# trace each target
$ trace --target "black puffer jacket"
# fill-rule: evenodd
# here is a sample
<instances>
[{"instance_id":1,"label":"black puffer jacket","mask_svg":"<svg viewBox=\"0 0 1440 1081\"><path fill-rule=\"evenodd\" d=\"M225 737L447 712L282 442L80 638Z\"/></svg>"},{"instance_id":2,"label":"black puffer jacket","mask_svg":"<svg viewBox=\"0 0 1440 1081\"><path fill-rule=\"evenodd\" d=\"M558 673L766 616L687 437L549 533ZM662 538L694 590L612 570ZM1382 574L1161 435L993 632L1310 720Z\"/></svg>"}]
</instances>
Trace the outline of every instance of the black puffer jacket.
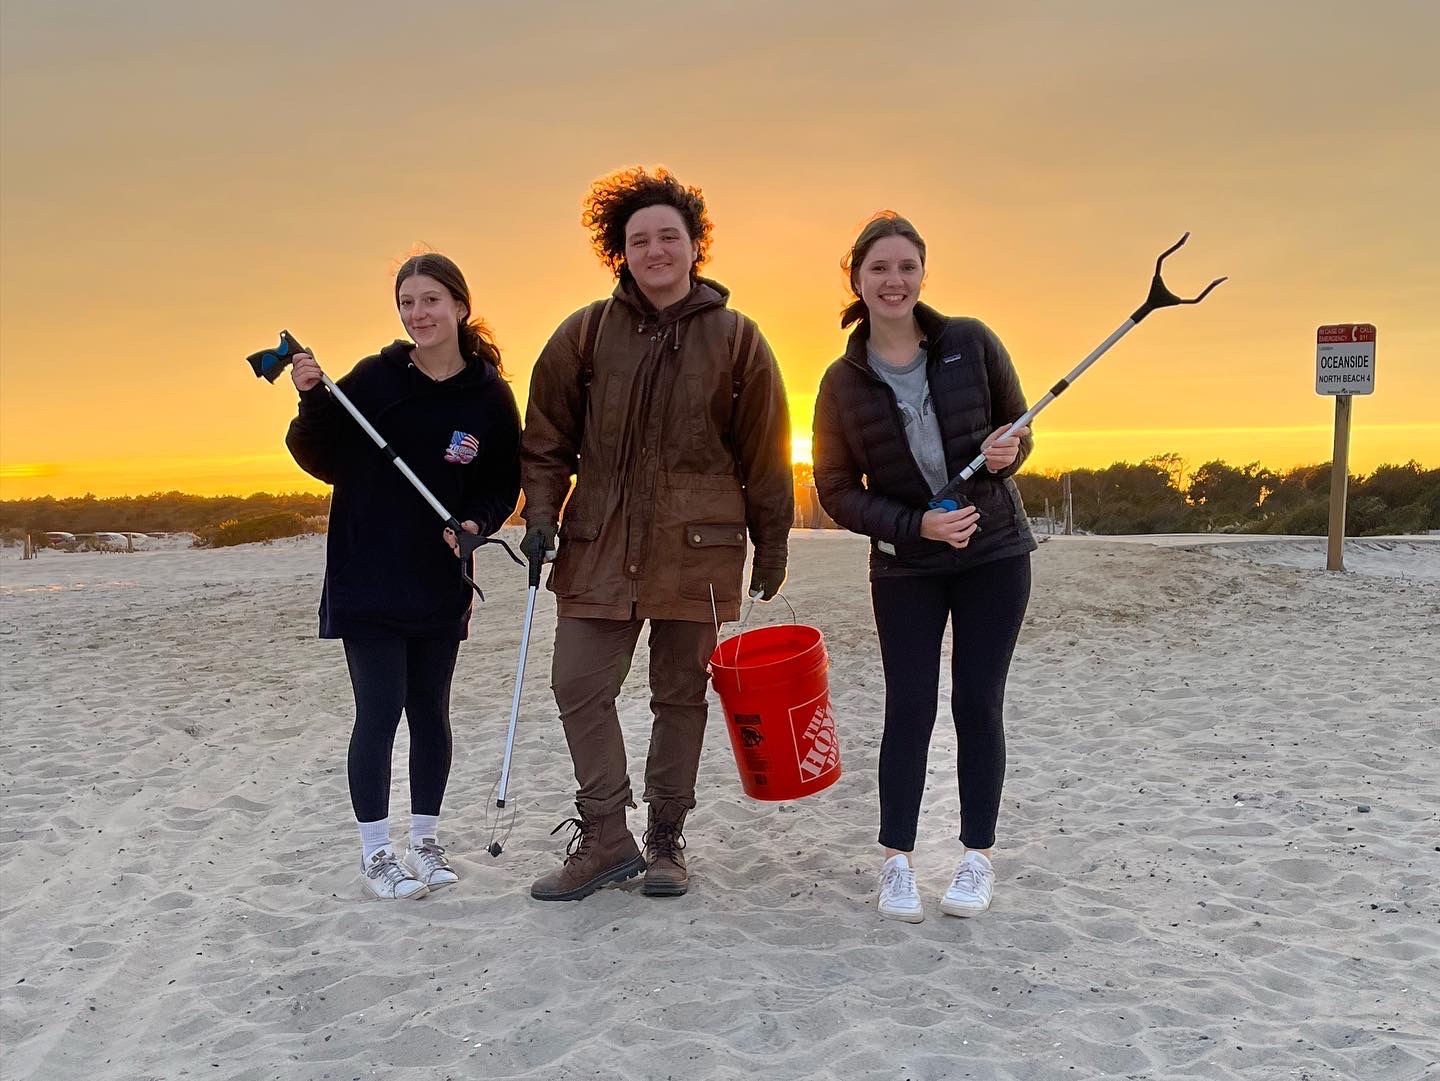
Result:
<instances>
[{"instance_id":1,"label":"black puffer jacket","mask_svg":"<svg viewBox=\"0 0 1440 1081\"><path fill-rule=\"evenodd\" d=\"M300 396L299 410L288 431L287 444L298 464L310 474L334 486L329 523L325 580L320 603L321 638L466 638L473 594L461 577L457 559L442 538L443 524L433 509L321 384ZM436 383L411 363L411 343L398 340L336 381L338 385L442 504L460 520L474 520L483 536L497 531L516 505L519 489L519 416L510 387L487 361L469 356L461 373ZM501 559L494 573L511 573L511 564Z\"/></svg>"},{"instance_id":2,"label":"black puffer jacket","mask_svg":"<svg viewBox=\"0 0 1440 1081\"><path fill-rule=\"evenodd\" d=\"M980 511L979 529L962 550L922 538L919 527L932 493L911 453L894 392L869 366L867 355L868 325L863 320L851 335L845 354L830 365L821 383L816 404L813 445L815 482L822 507L843 527L871 538L871 576L942 574L1033 551L1036 547L1013 475L1028 456L1032 441L1025 437L1015 463L997 475L983 469L970 480L964 492ZM916 304L915 317L925 335L930 392L940 424L949 474L954 476L979 453L982 441L995 429L1018 418L1027 407L1014 366L996 335L978 319L945 317L924 304ZM878 548L877 541L892 545L894 556Z\"/></svg>"}]
</instances>

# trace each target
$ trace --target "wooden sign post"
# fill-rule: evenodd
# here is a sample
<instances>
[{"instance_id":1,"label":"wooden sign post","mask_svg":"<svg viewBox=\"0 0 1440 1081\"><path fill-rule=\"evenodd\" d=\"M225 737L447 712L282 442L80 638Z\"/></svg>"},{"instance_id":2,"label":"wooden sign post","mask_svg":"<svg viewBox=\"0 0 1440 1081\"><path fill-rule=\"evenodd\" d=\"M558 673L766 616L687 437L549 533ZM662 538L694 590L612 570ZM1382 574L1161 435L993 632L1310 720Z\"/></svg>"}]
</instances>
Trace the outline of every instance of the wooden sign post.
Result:
<instances>
[{"instance_id":1,"label":"wooden sign post","mask_svg":"<svg viewBox=\"0 0 1440 1081\"><path fill-rule=\"evenodd\" d=\"M1348 481L1348 456L1353 394L1369 395L1374 392L1376 328L1370 324L1340 324L1319 327L1317 333L1316 390L1318 394L1334 396L1336 401L1327 564L1327 571L1343 571L1343 549Z\"/></svg>"}]
</instances>

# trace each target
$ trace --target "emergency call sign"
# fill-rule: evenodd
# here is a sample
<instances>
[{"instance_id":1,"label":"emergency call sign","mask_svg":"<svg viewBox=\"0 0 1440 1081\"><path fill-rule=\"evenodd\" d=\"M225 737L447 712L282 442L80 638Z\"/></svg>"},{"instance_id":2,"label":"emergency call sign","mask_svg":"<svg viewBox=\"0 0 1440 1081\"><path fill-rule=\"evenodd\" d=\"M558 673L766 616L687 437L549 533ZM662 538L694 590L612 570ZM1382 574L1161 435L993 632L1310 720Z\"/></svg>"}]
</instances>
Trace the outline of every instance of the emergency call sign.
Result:
<instances>
[{"instance_id":1,"label":"emergency call sign","mask_svg":"<svg viewBox=\"0 0 1440 1081\"><path fill-rule=\"evenodd\" d=\"M1372 324L1339 324L1319 327L1317 333L1316 374L1316 392L1322 395L1360 395L1373 393L1375 380L1375 351L1376 329Z\"/></svg>"}]
</instances>

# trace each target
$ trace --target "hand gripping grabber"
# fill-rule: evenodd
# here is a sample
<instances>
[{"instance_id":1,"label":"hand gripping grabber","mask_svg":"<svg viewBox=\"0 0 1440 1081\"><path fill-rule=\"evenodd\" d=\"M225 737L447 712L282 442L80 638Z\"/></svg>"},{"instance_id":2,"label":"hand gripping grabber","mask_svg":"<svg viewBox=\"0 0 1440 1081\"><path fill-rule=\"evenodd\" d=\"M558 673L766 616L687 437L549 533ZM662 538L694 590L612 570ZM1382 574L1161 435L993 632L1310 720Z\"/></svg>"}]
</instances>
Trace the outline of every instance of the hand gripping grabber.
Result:
<instances>
[{"instance_id":1,"label":"hand gripping grabber","mask_svg":"<svg viewBox=\"0 0 1440 1081\"><path fill-rule=\"evenodd\" d=\"M1016 431L1025 426L1081 375L1102 355L1151 312L1159 308L1198 303L1227 278L1217 278L1195 297L1186 299L1176 296L1165 285L1161 276L1161 267L1166 258L1186 243L1190 235L1187 231L1177 243L1158 256L1149 294L1144 303L1117 329L1046 393L1044 397L1010 425L1000 438L1008 438ZM929 504L930 509L953 511L971 504L963 492L963 485L986 464L982 452L935 494Z\"/></svg>"},{"instance_id":2,"label":"hand gripping grabber","mask_svg":"<svg viewBox=\"0 0 1440 1081\"><path fill-rule=\"evenodd\" d=\"M455 536L459 547L461 576L484 602L484 594L472 576L472 556L479 547L488 544L499 544L516 564L525 565L504 540L467 533L453 514L444 507L328 375L322 374L322 381L327 390L352 417L435 511ZM273 384L299 353L310 353L286 330L281 330L278 347L250 354L247 358L257 377L261 377Z\"/></svg>"}]
</instances>

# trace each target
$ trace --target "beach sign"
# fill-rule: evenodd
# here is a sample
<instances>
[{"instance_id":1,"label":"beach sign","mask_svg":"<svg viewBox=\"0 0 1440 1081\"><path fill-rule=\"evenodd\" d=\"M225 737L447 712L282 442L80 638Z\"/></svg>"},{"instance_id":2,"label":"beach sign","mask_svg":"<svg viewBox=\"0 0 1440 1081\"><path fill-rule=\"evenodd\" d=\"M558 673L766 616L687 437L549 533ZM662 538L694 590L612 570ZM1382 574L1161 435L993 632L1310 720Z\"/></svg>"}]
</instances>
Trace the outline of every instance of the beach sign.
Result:
<instances>
[{"instance_id":1,"label":"beach sign","mask_svg":"<svg viewBox=\"0 0 1440 1081\"><path fill-rule=\"evenodd\" d=\"M1323 395L1366 395L1374 392L1375 374L1375 350L1376 328L1370 324L1333 324L1319 327L1317 331L1316 366L1316 393Z\"/></svg>"},{"instance_id":2,"label":"beach sign","mask_svg":"<svg viewBox=\"0 0 1440 1081\"><path fill-rule=\"evenodd\" d=\"M1334 397L1335 416L1327 554L1327 570L1344 571L1343 549L1348 482L1348 458L1353 396L1374 393L1376 327L1367 323L1322 325L1317 330L1316 363L1316 390L1319 395Z\"/></svg>"}]
</instances>

